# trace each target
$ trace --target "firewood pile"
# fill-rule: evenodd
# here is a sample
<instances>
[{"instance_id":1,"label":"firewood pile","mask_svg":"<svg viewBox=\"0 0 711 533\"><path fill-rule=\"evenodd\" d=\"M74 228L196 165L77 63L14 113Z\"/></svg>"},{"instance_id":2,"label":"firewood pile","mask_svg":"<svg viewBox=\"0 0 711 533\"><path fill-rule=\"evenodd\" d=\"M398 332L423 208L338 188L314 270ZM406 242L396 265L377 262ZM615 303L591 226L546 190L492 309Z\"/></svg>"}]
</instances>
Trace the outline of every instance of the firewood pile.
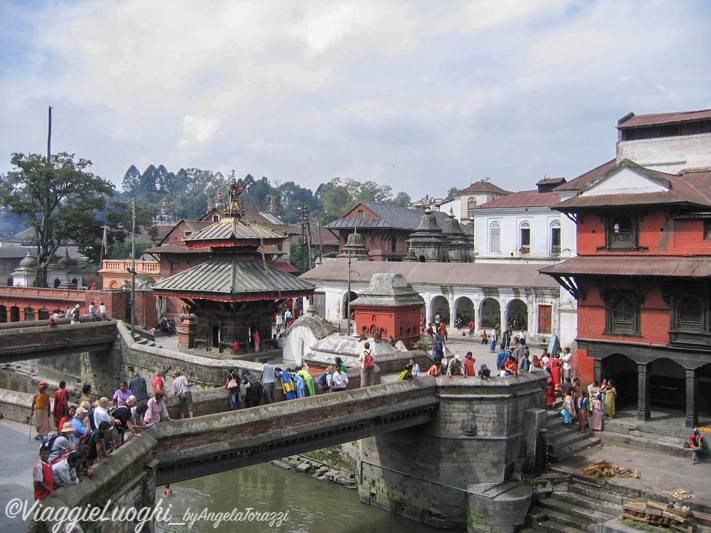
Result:
<instances>
[{"instance_id":1,"label":"firewood pile","mask_svg":"<svg viewBox=\"0 0 711 533\"><path fill-rule=\"evenodd\" d=\"M696 533L697 526L695 518L692 512L688 509L677 508L671 504L669 506L649 501L647 502L630 502L623 505L623 509L622 518L627 518L639 522L645 523L653 526L669 528L674 531L678 531L688 533Z\"/></svg>"},{"instance_id":2,"label":"firewood pile","mask_svg":"<svg viewBox=\"0 0 711 533\"><path fill-rule=\"evenodd\" d=\"M620 468L613 463L605 460L594 463L592 463L582 471L584 476L598 479L615 476L622 477L631 477L640 478L640 472L636 469L633 471L627 468Z\"/></svg>"}]
</instances>

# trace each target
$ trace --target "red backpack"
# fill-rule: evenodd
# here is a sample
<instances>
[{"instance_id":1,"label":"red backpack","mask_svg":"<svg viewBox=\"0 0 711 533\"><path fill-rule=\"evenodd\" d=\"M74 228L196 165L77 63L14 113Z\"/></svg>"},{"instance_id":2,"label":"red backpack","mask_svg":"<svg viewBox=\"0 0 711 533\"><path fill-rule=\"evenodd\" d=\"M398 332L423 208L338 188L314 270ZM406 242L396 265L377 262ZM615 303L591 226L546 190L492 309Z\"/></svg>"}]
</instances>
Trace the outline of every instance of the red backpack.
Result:
<instances>
[{"instance_id":1,"label":"red backpack","mask_svg":"<svg viewBox=\"0 0 711 533\"><path fill-rule=\"evenodd\" d=\"M365 357L364 356L363 368L366 370L374 369L375 365L370 351L368 350L369 351L364 351Z\"/></svg>"}]
</instances>

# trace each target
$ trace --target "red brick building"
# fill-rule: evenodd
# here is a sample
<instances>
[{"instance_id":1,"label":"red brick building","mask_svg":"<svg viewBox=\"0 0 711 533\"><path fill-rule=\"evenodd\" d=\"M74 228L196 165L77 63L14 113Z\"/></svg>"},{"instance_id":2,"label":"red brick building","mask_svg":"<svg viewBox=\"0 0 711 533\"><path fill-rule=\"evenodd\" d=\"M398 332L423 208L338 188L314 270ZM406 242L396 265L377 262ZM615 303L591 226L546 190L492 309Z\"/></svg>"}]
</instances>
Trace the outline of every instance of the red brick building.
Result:
<instances>
[{"instance_id":1,"label":"red brick building","mask_svg":"<svg viewBox=\"0 0 711 533\"><path fill-rule=\"evenodd\" d=\"M700 415L708 416L711 403L711 172L708 167L682 169L674 173L666 173L624 159L600 166L565 185L578 193L554 208L574 218L577 224L577 257L540 271L554 278L578 300L578 351L575 356L574 370L584 383L596 379L613 379L617 386L619 406L636 405L639 420L649 419L651 407L667 409L684 416L688 427L696 426ZM711 144L711 111L691 117L687 114L649 115L618 126L620 130L640 128L642 132L627 131L620 135L618 154L630 149L622 144L628 140L655 140L658 148L656 160L660 166L668 158L670 166L684 160L684 135L693 149L699 142L698 136L705 136L707 149ZM695 148L689 160L700 161ZM648 147L633 147L639 154ZM663 142L674 148L665 152Z\"/></svg>"},{"instance_id":2,"label":"red brick building","mask_svg":"<svg viewBox=\"0 0 711 533\"><path fill-rule=\"evenodd\" d=\"M327 224L325 228L339 235L339 250L343 250L349 236L355 229L364 237L365 245L373 261L403 261L408 253L408 245L407 241L421 223L423 212L407 208L376 204L368 202L360 202L342 217ZM432 213L436 220L439 228L443 228L448 215L437 211Z\"/></svg>"}]
</instances>

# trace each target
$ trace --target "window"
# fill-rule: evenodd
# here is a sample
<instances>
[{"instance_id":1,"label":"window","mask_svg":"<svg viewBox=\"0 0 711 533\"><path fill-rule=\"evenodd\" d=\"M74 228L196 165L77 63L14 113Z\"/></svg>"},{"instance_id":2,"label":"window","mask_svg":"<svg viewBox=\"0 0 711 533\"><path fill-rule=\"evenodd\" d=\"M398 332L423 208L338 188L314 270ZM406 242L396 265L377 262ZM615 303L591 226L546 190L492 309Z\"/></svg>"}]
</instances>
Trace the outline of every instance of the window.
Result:
<instances>
[{"instance_id":1,"label":"window","mask_svg":"<svg viewBox=\"0 0 711 533\"><path fill-rule=\"evenodd\" d=\"M50 316L49 310L45 309L40 309L38 312L38 319L41 320L47 320L51 317Z\"/></svg>"},{"instance_id":2,"label":"window","mask_svg":"<svg viewBox=\"0 0 711 533\"><path fill-rule=\"evenodd\" d=\"M392 253L396 253L397 251L397 242L395 238L392 238L391 243L391 251Z\"/></svg>"},{"instance_id":3,"label":"window","mask_svg":"<svg viewBox=\"0 0 711 533\"><path fill-rule=\"evenodd\" d=\"M640 306L638 297L633 292L621 292L606 301L610 302L606 308L607 326L605 333L610 334L628 336L640 336Z\"/></svg>"},{"instance_id":4,"label":"window","mask_svg":"<svg viewBox=\"0 0 711 533\"><path fill-rule=\"evenodd\" d=\"M467 216L473 216L475 211L476 205L477 205L476 198L472 197L470 197L467 201Z\"/></svg>"},{"instance_id":5,"label":"window","mask_svg":"<svg viewBox=\"0 0 711 533\"><path fill-rule=\"evenodd\" d=\"M556 256L561 254L561 226L560 221L556 220L551 223L551 241L550 254Z\"/></svg>"},{"instance_id":6,"label":"window","mask_svg":"<svg viewBox=\"0 0 711 533\"><path fill-rule=\"evenodd\" d=\"M357 209L357 217L359 218L363 218L365 213L363 209L359 209L358 211Z\"/></svg>"},{"instance_id":7,"label":"window","mask_svg":"<svg viewBox=\"0 0 711 533\"><path fill-rule=\"evenodd\" d=\"M704 239L707 240L711 240L711 221L704 221Z\"/></svg>"},{"instance_id":8,"label":"window","mask_svg":"<svg viewBox=\"0 0 711 533\"><path fill-rule=\"evenodd\" d=\"M490 253L500 253L500 226L498 222L493 222L490 227Z\"/></svg>"},{"instance_id":9,"label":"window","mask_svg":"<svg viewBox=\"0 0 711 533\"><path fill-rule=\"evenodd\" d=\"M637 240L636 235L636 226L635 221L632 217L625 215L613 215L608 218L607 225L607 230L608 248L619 249L636 249Z\"/></svg>"},{"instance_id":10,"label":"window","mask_svg":"<svg viewBox=\"0 0 711 533\"><path fill-rule=\"evenodd\" d=\"M678 327L683 330L690 331L703 331L703 309L700 300L694 296L685 296L679 301L678 308Z\"/></svg>"},{"instance_id":11,"label":"window","mask_svg":"<svg viewBox=\"0 0 711 533\"><path fill-rule=\"evenodd\" d=\"M531 232L530 225L528 221L523 221L520 226L520 254L530 254L531 238Z\"/></svg>"}]
</instances>

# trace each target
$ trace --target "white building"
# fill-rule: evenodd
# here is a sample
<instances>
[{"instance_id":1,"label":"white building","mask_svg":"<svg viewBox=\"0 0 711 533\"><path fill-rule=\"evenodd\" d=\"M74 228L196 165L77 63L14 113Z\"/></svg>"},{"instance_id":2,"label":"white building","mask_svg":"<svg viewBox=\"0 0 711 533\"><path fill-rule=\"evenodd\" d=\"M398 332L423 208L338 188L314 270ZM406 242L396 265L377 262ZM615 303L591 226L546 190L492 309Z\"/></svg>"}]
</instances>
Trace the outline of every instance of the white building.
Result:
<instances>
[{"instance_id":1,"label":"white building","mask_svg":"<svg viewBox=\"0 0 711 533\"><path fill-rule=\"evenodd\" d=\"M490 181L478 181L468 187L457 192L453 197L446 200L439 205L439 211L448 213L452 211L458 220L463 221L467 219L474 214L476 207L505 196L511 193L502 189Z\"/></svg>"}]
</instances>

